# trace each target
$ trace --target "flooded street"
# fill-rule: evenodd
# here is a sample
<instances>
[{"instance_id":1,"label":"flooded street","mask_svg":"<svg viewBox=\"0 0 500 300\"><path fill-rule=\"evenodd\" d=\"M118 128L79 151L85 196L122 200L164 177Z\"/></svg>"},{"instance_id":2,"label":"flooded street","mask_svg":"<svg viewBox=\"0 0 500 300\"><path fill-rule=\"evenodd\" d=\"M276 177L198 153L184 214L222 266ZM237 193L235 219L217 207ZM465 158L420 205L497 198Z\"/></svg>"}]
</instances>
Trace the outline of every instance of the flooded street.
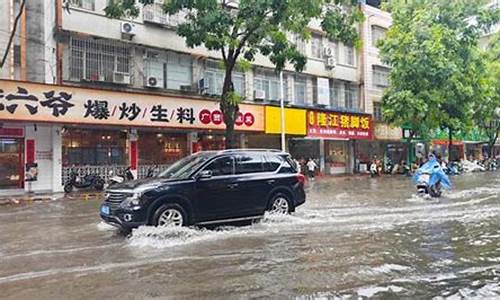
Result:
<instances>
[{"instance_id":1,"label":"flooded street","mask_svg":"<svg viewBox=\"0 0 500 300\"><path fill-rule=\"evenodd\" d=\"M414 197L415 190L407 177L371 179L363 177L319 179L310 185L307 202L292 216L266 216L261 222L248 226L207 229L171 229L139 228L126 238L113 228L101 222L98 215L99 201L70 200L0 208L0 298L17 299L164 298L239 298L262 297L301 298L314 297L348 298L352 296L387 298L391 296L447 299L500 297L500 172L463 175L453 178L455 188L438 200Z\"/></svg>"}]
</instances>

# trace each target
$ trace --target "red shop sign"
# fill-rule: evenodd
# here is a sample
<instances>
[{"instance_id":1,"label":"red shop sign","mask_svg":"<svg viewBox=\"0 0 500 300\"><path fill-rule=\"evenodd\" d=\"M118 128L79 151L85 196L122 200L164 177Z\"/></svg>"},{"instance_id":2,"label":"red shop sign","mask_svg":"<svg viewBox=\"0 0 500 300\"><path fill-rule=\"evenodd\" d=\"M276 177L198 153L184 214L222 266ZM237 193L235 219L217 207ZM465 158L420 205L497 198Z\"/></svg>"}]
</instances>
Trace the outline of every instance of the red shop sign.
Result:
<instances>
[{"instance_id":1,"label":"red shop sign","mask_svg":"<svg viewBox=\"0 0 500 300\"><path fill-rule=\"evenodd\" d=\"M13 138L23 138L24 136L24 132L23 128L0 128L0 137Z\"/></svg>"},{"instance_id":2,"label":"red shop sign","mask_svg":"<svg viewBox=\"0 0 500 300\"><path fill-rule=\"evenodd\" d=\"M315 111L310 110L307 114L308 130L307 136L312 137L327 138L350 139L354 139L371 140L373 137L373 122L370 115L337 112Z\"/></svg>"}]
</instances>

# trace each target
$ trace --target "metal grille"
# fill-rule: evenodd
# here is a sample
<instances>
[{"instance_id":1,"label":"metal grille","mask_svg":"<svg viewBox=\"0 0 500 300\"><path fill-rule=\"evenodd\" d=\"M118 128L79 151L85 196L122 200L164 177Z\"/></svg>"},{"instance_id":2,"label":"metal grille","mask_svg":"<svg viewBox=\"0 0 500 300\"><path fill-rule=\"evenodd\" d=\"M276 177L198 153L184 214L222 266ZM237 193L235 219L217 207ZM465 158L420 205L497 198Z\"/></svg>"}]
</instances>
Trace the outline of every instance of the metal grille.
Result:
<instances>
[{"instance_id":1,"label":"metal grille","mask_svg":"<svg viewBox=\"0 0 500 300\"><path fill-rule=\"evenodd\" d=\"M110 192L106 192L108 196L106 201L112 203L120 203L128 197L132 197L132 193L111 192Z\"/></svg>"},{"instance_id":2,"label":"metal grille","mask_svg":"<svg viewBox=\"0 0 500 300\"><path fill-rule=\"evenodd\" d=\"M95 10L95 0L69 0L69 4L72 6L89 10Z\"/></svg>"},{"instance_id":3,"label":"metal grille","mask_svg":"<svg viewBox=\"0 0 500 300\"><path fill-rule=\"evenodd\" d=\"M113 175L118 174L123 174L127 167L128 166L122 165L110 165L108 166L82 166L64 167L62 170L62 178L63 186L70 178L70 174L74 171L77 175L82 176L90 174L98 175L107 182L108 182L110 175L111 170ZM156 175L165 170L171 165L143 165L139 166L138 171L138 180L146 177L150 169L154 169L153 175Z\"/></svg>"},{"instance_id":4,"label":"metal grille","mask_svg":"<svg viewBox=\"0 0 500 300\"><path fill-rule=\"evenodd\" d=\"M182 23L186 17L186 12L182 11L172 15L165 13L163 9L163 1L155 1L154 3L144 6L143 11L143 20L149 22L175 27Z\"/></svg>"},{"instance_id":5,"label":"metal grille","mask_svg":"<svg viewBox=\"0 0 500 300\"><path fill-rule=\"evenodd\" d=\"M70 73L70 80L81 80L113 82L114 73L126 74L130 74L130 50L127 45L119 42L102 40L86 39L70 37L70 55L69 59Z\"/></svg>"}]
</instances>

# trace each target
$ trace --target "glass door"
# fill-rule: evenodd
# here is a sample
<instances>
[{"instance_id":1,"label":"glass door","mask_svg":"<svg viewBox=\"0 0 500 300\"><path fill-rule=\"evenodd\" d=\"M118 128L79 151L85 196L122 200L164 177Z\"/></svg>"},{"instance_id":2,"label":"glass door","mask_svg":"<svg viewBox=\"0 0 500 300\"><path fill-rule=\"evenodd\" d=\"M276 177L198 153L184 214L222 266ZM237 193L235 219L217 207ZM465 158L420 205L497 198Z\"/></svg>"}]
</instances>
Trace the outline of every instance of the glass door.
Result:
<instances>
[{"instance_id":1,"label":"glass door","mask_svg":"<svg viewBox=\"0 0 500 300\"><path fill-rule=\"evenodd\" d=\"M0 189L23 188L23 184L24 180L23 175L23 141L19 139L0 138Z\"/></svg>"}]
</instances>

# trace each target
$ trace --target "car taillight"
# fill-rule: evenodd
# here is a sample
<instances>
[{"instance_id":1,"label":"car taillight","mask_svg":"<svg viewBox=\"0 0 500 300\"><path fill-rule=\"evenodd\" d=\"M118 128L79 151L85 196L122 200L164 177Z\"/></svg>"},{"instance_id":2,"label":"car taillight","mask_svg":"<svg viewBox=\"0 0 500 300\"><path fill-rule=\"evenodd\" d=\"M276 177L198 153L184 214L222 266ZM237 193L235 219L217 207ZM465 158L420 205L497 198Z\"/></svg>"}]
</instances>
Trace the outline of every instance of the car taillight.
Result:
<instances>
[{"instance_id":1,"label":"car taillight","mask_svg":"<svg viewBox=\"0 0 500 300\"><path fill-rule=\"evenodd\" d=\"M305 177L304 175L299 173L298 175L297 173L297 179L300 184L304 184L305 182Z\"/></svg>"}]
</instances>

